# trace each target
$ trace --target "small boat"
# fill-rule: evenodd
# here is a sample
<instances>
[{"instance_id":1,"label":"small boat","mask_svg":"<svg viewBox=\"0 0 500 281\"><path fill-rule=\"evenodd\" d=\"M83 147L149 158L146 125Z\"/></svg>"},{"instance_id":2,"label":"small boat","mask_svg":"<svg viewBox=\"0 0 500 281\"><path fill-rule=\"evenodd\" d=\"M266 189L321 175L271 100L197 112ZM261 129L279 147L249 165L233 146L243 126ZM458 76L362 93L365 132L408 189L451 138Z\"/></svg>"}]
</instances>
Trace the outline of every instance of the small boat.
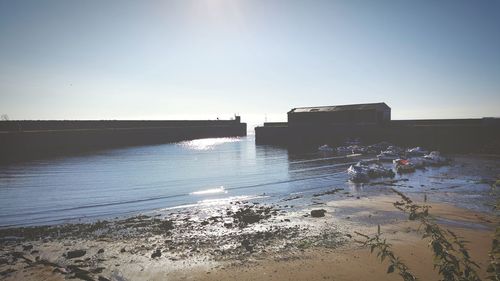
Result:
<instances>
[{"instance_id":1,"label":"small boat","mask_svg":"<svg viewBox=\"0 0 500 281\"><path fill-rule=\"evenodd\" d=\"M384 141L379 143L378 143L367 146L366 149L367 153L379 154L380 153L383 151L387 150L387 148L392 146L393 145L389 143Z\"/></svg>"},{"instance_id":2,"label":"small boat","mask_svg":"<svg viewBox=\"0 0 500 281\"><path fill-rule=\"evenodd\" d=\"M412 157L407 159L415 168L416 169L424 169L427 164L425 158L423 157Z\"/></svg>"},{"instance_id":3,"label":"small boat","mask_svg":"<svg viewBox=\"0 0 500 281\"><path fill-rule=\"evenodd\" d=\"M344 146L340 146L342 147L337 147L336 150L337 154L342 155L353 154L352 149L349 148L351 147Z\"/></svg>"},{"instance_id":4,"label":"small boat","mask_svg":"<svg viewBox=\"0 0 500 281\"><path fill-rule=\"evenodd\" d=\"M336 149L337 154L341 155L354 154L363 154L367 151L366 150L364 147L357 145L352 145L348 146L344 146L338 147Z\"/></svg>"},{"instance_id":5,"label":"small boat","mask_svg":"<svg viewBox=\"0 0 500 281\"><path fill-rule=\"evenodd\" d=\"M394 162L397 173L410 173L415 171L415 167L409 160L405 159L395 159Z\"/></svg>"},{"instance_id":6,"label":"small boat","mask_svg":"<svg viewBox=\"0 0 500 281\"><path fill-rule=\"evenodd\" d=\"M355 165L351 165L348 169L347 171L349 176L350 176L350 181L357 183L366 182L370 179L366 170L363 166Z\"/></svg>"},{"instance_id":7,"label":"small boat","mask_svg":"<svg viewBox=\"0 0 500 281\"><path fill-rule=\"evenodd\" d=\"M391 169L386 168L379 164L373 164L369 166L368 175L371 178L375 178L386 177L393 178L395 175L394 171Z\"/></svg>"},{"instance_id":8,"label":"small boat","mask_svg":"<svg viewBox=\"0 0 500 281\"><path fill-rule=\"evenodd\" d=\"M387 147L386 151L390 151L396 154L402 154L405 150L397 146L393 145Z\"/></svg>"},{"instance_id":9,"label":"small boat","mask_svg":"<svg viewBox=\"0 0 500 281\"><path fill-rule=\"evenodd\" d=\"M385 168L379 164L373 164L369 165L363 162L358 162L358 163L349 167L347 171L349 175L352 182L367 182L370 178L391 177L391 178L395 176L395 173L390 169Z\"/></svg>"},{"instance_id":10,"label":"small boat","mask_svg":"<svg viewBox=\"0 0 500 281\"><path fill-rule=\"evenodd\" d=\"M333 152L334 150L334 149L326 144L324 145L323 145L319 147L318 146L318 151L327 152Z\"/></svg>"},{"instance_id":11,"label":"small boat","mask_svg":"<svg viewBox=\"0 0 500 281\"><path fill-rule=\"evenodd\" d=\"M353 155L354 154L365 154L366 152L366 148L362 146L358 145L353 145L351 146L350 147Z\"/></svg>"},{"instance_id":12,"label":"small boat","mask_svg":"<svg viewBox=\"0 0 500 281\"><path fill-rule=\"evenodd\" d=\"M401 157L397 154L391 151L384 151L377 155L377 159L380 161L387 162L391 162Z\"/></svg>"},{"instance_id":13,"label":"small boat","mask_svg":"<svg viewBox=\"0 0 500 281\"><path fill-rule=\"evenodd\" d=\"M429 153L429 152L420 147L415 147L413 148L407 149L406 154L411 157L412 156L423 156Z\"/></svg>"},{"instance_id":14,"label":"small boat","mask_svg":"<svg viewBox=\"0 0 500 281\"><path fill-rule=\"evenodd\" d=\"M440 166L448 164L450 160L449 159L442 156L440 154L438 151L433 151L423 157L428 165L436 166Z\"/></svg>"}]
</instances>

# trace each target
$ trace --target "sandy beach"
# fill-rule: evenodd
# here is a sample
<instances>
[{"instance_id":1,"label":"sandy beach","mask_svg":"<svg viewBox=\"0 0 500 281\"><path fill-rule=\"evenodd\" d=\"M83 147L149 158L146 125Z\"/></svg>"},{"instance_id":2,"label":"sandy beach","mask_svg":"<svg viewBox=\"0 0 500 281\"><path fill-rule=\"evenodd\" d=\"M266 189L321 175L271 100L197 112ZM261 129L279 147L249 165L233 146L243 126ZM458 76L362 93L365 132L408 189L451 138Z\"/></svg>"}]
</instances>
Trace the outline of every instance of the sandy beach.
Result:
<instances>
[{"instance_id":1,"label":"sandy beach","mask_svg":"<svg viewBox=\"0 0 500 281\"><path fill-rule=\"evenodd\" d=\"M395 273L386 275L387 264L381 264L371 252L354 241L358 239L355 233L374 234L379 224L387 240L393 244L395 253L401 257L420 280L438 280L438 274L432 270L432 255L418 230L418 224L407 221L406 216L391 205L398 199L397 195L384 195L372 197L355 197L345 192L343 200L326 201L300 209L289 210L294 199L282 202L288 204L263 205L258 202L232 202L228 205L188 210L182 210L166 215L132 217L127 219L61 226L5 229L1 231L0 271L2 280L62 280L73 277L84 280L332 280L401 280ZM431 213L442 226L452 230L469 241L471 254L481 267L480 272L484 276L494 228L500 222L493 214L474 212L442 203L432 203ZM311 210L322 209L326 211L323 217L311 217ZM317 200L327 195L318 195Z\"/></svg>"}]
</instances>

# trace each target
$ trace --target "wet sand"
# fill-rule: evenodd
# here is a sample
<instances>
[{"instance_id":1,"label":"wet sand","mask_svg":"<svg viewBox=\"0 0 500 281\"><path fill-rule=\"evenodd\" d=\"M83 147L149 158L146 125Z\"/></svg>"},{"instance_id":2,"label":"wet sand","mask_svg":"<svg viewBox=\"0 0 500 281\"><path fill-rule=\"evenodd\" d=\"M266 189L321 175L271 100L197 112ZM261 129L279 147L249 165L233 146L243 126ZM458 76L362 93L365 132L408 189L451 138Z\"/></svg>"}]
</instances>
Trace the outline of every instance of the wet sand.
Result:
<instances>
[{"instance_id":1,"label":"wet sand","mask_svg":"<svg viewBox=\"0 0 500 281\"><path fill-rule=\"evenodd\" d=\"M379 262L374 255L354 241L357 237L354 232L374 234L379 223L385 236L394 246L394 251L406 261L413 273L423 280L438 280L437 274L432 269L432 256L425 241L421 240L415 222L409 222L405 215L393 208L392 203L399 198L395 195L386 195L357 198L345 192L341 200L320 200L327 197L328 193L316 197L314 202L301 208L291 208L293 198L280 204L268 205L257 202L232 202L226 205L177 211L172 213L153 216L139 216L126 219L87 224L78 224L48 227L21 228L0 230L1 243L0 258L0 279L5 280L63 280L70 278L87 280L400 280L397 274L386 275L387 265ZM433 203L431 212L442 226L453 230L471 242L469 246L473 258L478 261L484 277L493 230L500 220L492 214L475 212L441 203ZM326 209L325 217L311 217L310 212L315 209Z\"/></svg>"},{"instance_id":2,"label":"wet sand","mask_svg":"<svg viewBox=\"0 0 500 281\"><path fill-rule=\"evenodd\" d=\"M255 264L239 267L233 267L212 272L198 272L191 280L346 280L402 280L396 273L386 274L388 264L378 262L374 254L370 254L369 249L360 249L353 247L327 251L319 249L308 251L298 259L287 261L264 260ZM427 246L426 242L420 241L418 237L406 235L386 235L394 244L394 250L406 263L412 271L416 275L422 280L439 280L437 273L433 271L432 256ZM454 229L466 238L472 242L471 255L478 260L483 269L487 263L487 255L490 245L490 232L471 232Z\"/></svg>"},{"instance_id":3,"label":"wet sand","mask_svg":"<svg viewBox=\"0 0 500 281\"><path fill-rule=\"evenodd\" d=\"M396 273L386 274L388 264L379 262L374 254L370 254L369 250L360 246L351 239L347 243L336 249L327 250L320 248L309 249L297 257L289 260L281 260L271 256L263 260L241 266L236 266L214 271L199 271L191 280L347 280L402 280ZM500 222L489 214L477 213L444 204L431 204L433 213L438 220L442 220L442 226L455 232L470 242L469 247L471 256L481 267L480 272L482 277L486 276L485 269L488 263L488 253L491 248L491 241L494 227ZM438 280L439 276L433 268L433 259L432 254L428 247L428 241L421 239L421 234L416 231L418 223L398 219L381 225L383 234L393 246L394 252L401 257L420 280ZM337 202L331 202L330 206L335 207L348 206L360 209L357 213L350 216L348 224L351 231L360 231L373 234L377 231L375 227L356 222L356 217L370 216L379 212L385 212L393 210L392 203L397 197L385 196L363 200L349 200ZM187 275L185 280L190 280Z\"/></svg>"}]
</instances>

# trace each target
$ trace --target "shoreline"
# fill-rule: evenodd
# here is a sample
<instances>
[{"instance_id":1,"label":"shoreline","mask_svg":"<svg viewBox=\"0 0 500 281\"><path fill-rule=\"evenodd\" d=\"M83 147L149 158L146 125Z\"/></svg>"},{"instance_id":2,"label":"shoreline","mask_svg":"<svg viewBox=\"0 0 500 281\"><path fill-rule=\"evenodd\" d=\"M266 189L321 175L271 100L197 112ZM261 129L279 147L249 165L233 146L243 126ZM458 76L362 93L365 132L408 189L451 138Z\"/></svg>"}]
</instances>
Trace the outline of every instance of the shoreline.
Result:
<instances>
[{"instance_id":1,"label":"shoreline","mask_svg":"<svg viewBox=\"0 0 500 281\"><path fill-rule=\"evenodd\" d=\"M349 184L345 171L349 164L335 161L317 165L316 162L328 161L332 158L319 154L299 163L280 163L280 176L259 179L255 186L248 184L249 180L227 179L221 177L217 183L197 186L184 182L178 187L180 192L147 193L130 196L136 190L129 190L128 184L117 185L112 181L104 181L107 185L97 189L98 184L88 187L91 192L97 192L104 197L113 198L114 194L108 191L115 187L125 199L117 200L85 200L75 205L71 204L72 197L67 194L84 197L88 196L75 188L65 188L63 184L72 184L50 179L59 189L48 194L42 193L38 196L24 195L18 192L5 192L5 196L13 200L4 200L5 212L0 220L0 228L73 223L90 223L105 219L124 219L136 215L144 214L149 215L164 211L194 207L198 208L210 201L245 200L265 196L260 202L277 203L284 198L290 198L293 194L305 198L295 205L307 204L317 192L327 191L331 188L343 188L354 196L375 195L387 192L387 187L396 186L406 193L426 193L435 195L434 200L453 202L472 209L489 209L481 203L491 200L488 194L490 182L495 179L500 170L497 159L475 155L451 155L455 161L450 166L438 167L430 167L425 170L419 170L411 174L396 175L394 179L380 179L364 184ZM47 208L53 204L42 197L47 196L58 197L58 191L63 193L61 208ZM222 186L225 192L209 194L196 194ZM461 200L467 196L479 195L481 200ZM26 201L19 200L24 198L36 201L34 205L26 205ZM13 183L11 190L17 190L24 187ZM89 163L79 167L84 171L90 169ZM355 160L364 160L370 158L362 157ZM30 189L34 194L38 194L36 190ZM21 205L16 206L16 201L20 201ZM249 172L246 176L256 176ZM36 173L34 179L39 179ZM36 186L36 181L30 183ZM315 168L319 174L317 178ZM33 207L40 205L40 209ZM182 192L185 187L189 189ZM7 174L6 184L9 179ZM46 189L50 186L43 185ZM83 177L86 173L80 173Z\"/></svg>"},{"instance_id":2,"label":"shoreline","mask_svg":"<svg viewBox=\"0 0 500 281\"><path fill-rule=\"evenodd\" d=\"M440 226L451 230L471 241L470 253L481 267L479 274L484 277L494 229L500 224L500 217L487 204L494 200L490 195L490 183L499 177L498 161L464 155L455 157L456 161L449 167L433 168L408 175L398 175L393 179L382 179L359 185L342 181L328 181L319 188L304 186L299 189L288 189L258 197L210 199L210 204L197 203L188 207L168 208L108 220L40 226L0 228L0 280L65 280L71 278L102 281L147 280L385 280L400 280L397 274L386 275L387 264L381 264L368 249L359 247L357 232L370 235L376 234L378 224L395 252L403 258L414 274L423 280L438 280L436 272L432 270L432 255L427 243L416 230L418 225L394 207L393 203L400 199L392 190L400 191L420 205L427 198L430 211Z\"/></svg>"},{"instance_id":3,"label":"shoreline","mask_svg":"<svg viewBox=\"0 0 500 281\"><path fill-rule=\"evenodd\" d=\"M375 233L377 224L381 227L397 253L401 252L405 261L415 268L415 274L430 277L424 274L431 268L427 262L430 251L414 230L417 226L391 205L398 198L392 194L370 197L346 197L341 200L328 200L319 205L314 203L299 210L283 206L261 204L257 202L235 202L222 206L178 211L169 215L147 216L142 215L121 220L69 225L6 229L0 230L2 249L0 253L0 279L5 280L38 280L41 275L47 280L61 280L68 277L75 277L84 280L171 280L233 280L237 277L242 280L279 280L301 280L298 276L313 280L368 280L369 274L385 274L385 267L366 249L361 248L354 241L354 231L369 234ZM438 223L470 239L471 254L481 265L485 264L494 227L500 222L494 214L475 212L441 203L431 203L431 214L439 218ZM325 217L311 217L311 210L326 209ZM359 267L361 263L366 265L367 271L351 270ZM398 280L397 275L392 273L386 280ZM25 239L13 239L17 235L23 235ZM405 247L410 247L411 256Z\"/></svg>"}]
</instances>

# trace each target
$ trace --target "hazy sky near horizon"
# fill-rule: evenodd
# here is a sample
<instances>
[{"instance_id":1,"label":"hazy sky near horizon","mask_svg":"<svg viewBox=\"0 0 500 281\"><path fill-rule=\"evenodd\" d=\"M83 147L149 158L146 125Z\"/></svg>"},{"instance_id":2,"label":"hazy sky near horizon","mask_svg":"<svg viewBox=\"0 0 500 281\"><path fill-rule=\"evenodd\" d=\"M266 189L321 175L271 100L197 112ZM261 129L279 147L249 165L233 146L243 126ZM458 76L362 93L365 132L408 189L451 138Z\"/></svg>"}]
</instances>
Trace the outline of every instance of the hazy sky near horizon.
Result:
<instances>
[{"instance_id":1,"label":"hazy sky near horizon","mask_svg":"<svg viewBox=\"0 0 500 281\"><path fill-rule=\"evenodd\" d=\"M248 122L262 122L266 114L269 121L285 120L288 109L292 107L359 103L385 101L391 107L394 119L500 116L500 1L365 1L181 0L175 1L77 0L45 1L0 0L0 113L9 115L10 119L166 119L227 118L238 112Z\"/></svg>"}]
</instances>

